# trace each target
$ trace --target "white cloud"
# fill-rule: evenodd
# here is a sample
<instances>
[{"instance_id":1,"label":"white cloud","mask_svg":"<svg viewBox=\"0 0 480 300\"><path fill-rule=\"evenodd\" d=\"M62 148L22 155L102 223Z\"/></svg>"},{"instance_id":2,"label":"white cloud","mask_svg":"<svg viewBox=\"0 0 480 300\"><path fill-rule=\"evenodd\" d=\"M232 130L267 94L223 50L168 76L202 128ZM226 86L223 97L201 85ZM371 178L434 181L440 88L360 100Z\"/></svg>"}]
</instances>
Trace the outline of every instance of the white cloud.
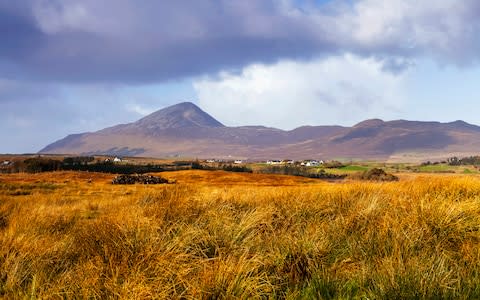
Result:
<instances>
[{"instance_id":1,"label":"white cloud","mask_svg":"<svg viewBox=\"0 0 480 300\"><path fill-rule=\"evenodd\" d=\"M154 112L156 110L148 108L147 108L137 104L133 103L128 103L125 107L127 111L135 113L141 116L145 116Z\"/></svg>"},{"instance_id":2,"label":"white cloud","mask_svg":"<svg viewBox=\"0 0 480 300\"><path fill-rule=\"evenodd\" d=\"M216 78L208 77L201 78L193 82L201 107L228 125L265 125L288 129L303 125L351 124L368 118L380 116L393 118L398 115L404 102L403 90L405 73L395 74L384 71L382 62L371 58L363 58L349 54L314 60L309 62L283 61L273 65L265 65L257 64L248 66L239 74L221 72Z\"/></svg>"},{"instance_id":3,"label":"white cloud","mask_svg":"<svg viewBox=\"0 0 480 300\"><path fill-rule=\"evenodd\" d=\"M480 0L332 0L320 5L314 0L189 1L74 0L25 0L34 18L31 22L43 32L38 38L30 37L27 44L22 38L22 30L9 38L18 43L6 42L13 45L29 45L24 51L12 51L8 57L27 78L38 73L40 78L74 82L101 80L111 82L156 82L182 78L234 68L242 67L255 62L270 62L285 59L306 59L317 56L338 55L347 52L366 57L375 56L385 58L403 59L408 63L394 64L394 69L409 64L407 60L433 58L442 64L471 65L480 59Z\"/></svg>"},{"instance_id":4,"label":"white cloud","mask_svg":"<svg viewBox=\"0 0 480 300\"><path fill-rule=\"evenodd\" d=\"M334 31L330 36L331 40L346 48L355 49L381 54L423 55L435 57L441 61L461 64L477 59L480 41L477 33L480 28L479 17L480 2L473 0L441 0L388 0L359 0L350 5L339 5L334 14L326 14L319 12L311 16L321 28L330 28Z\"/></svg>"}]
</instances>

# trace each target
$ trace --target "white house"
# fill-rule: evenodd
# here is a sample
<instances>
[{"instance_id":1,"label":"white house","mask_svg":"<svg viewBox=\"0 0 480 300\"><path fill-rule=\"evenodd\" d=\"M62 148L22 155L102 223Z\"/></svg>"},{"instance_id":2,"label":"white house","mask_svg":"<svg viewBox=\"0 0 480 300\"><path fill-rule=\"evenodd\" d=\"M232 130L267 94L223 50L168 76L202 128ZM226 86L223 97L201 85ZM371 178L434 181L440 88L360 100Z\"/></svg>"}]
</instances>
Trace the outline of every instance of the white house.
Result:
<instances>
[{"instance_id":1,"label":"white house","mask_svg":"<svg viewBox=\"0 0 480 300\"><path fill-rule=\"evenodd\" d=\"M313 166L319 166L319 165L324 163L322 162L324 161L320 162L316 160L308 160L301 163L302 166L312 167Z\"/></svg>"},{"instance_id":2,"label":"white house","mask_svg":"<svg viewBox=\"0 0 480 300\"><path fill-rule=\"evenodd\" d=\"M235 159L234 164L241 164L244 162L241 160L236 160Z\"/></svg>"},{"instance_id":3,"label":"white house","mask_svg":"<svg viewBox=\"0 0 480 300\"><path fill-rule=\"evenodd\" d=\"M113 160L113 162L122 162L122 159L118 157L115 157Z\"/></svg>"}]
</instances>

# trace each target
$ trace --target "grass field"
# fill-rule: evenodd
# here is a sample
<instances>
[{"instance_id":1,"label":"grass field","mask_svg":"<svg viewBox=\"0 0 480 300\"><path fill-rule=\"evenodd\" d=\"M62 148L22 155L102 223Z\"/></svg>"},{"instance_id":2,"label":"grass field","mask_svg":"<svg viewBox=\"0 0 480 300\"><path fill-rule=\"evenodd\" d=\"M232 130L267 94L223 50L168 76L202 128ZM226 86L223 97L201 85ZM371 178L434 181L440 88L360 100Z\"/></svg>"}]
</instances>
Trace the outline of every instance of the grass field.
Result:
<instances>
[{"instance_id":1,"label":"grass field","mask_svg":"<svg viewBox=\"0 0 480 300\"><path fill-rule=\"evenodd\" d=\"M334 174L347 174L347 175L369 170L371 167L364 166L358 165L346 165L346 166L338 168L336 168L326 169L327 172Z\"/></svg>"},{"instance_id":2,"label":"grass field","mask_svg":"<svg viewBox=\"0 0 480 300\"><path fill-rule=\"evenodd\" d=\"M333 298L390 299L435 298L480 299L480 179L479 175L439 174L399 174L401 181L385 183L351 181L329 182L298 177L213 171L182 171L160 174L177 184L152 186L146 185L118 186L109 184L114 175L66 172L0 175L0 298L184 298L189 299L246 298L329 299Z\"/></svg>"}]
</instances>

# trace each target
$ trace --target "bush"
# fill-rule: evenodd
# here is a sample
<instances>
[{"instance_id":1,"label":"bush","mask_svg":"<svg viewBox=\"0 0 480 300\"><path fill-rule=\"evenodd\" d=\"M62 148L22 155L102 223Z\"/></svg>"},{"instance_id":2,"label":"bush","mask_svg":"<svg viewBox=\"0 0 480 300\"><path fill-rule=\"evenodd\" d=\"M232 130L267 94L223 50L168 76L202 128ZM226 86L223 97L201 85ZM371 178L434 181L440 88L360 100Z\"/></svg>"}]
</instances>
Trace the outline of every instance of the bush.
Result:
<instances>
[{"instance_id":1,"label":"bush","mask_svg":"<svg viewBox=\"0 0 480 300\"><path fill-rule=\"evenodd\" d=\"M103 173L122 174L132 174L136 173L140 174L144 173L159 172L165 171L164 166L158 165L145 165L123 164L115 164L111 162L98 162L100 163L86 164L64 165L62 167L63 170L80 171L99 172Z\"/></svg>"},{"instance_id":2,"label":"bush","mask_svg":"<svg viewBox=\"0 0 480 300\"><path fill-rule=\"evenodd\" d=\"M63 161L63 165L86 165L90 162L94 161L96 159L92 156L81 156L79 157L65 157Z\"/></svg>"},{"instance_id":3,"label":"bush","mask_svg":"<svg viewBox=\"0 0 480 300\"><path fill-rule=\"evenodd\" d=\"M29 173L34 173L45 172L61 170L62 164L62 162L58 161L59 160L40 158L42 157L38 157L34 158L30 158L24 161L25 167L25 171Z\"/></svg>"},{"instance_id":4,"label":"bush","mask_svg":"<svg viewBox=\"0 0 480 300\"><path fill-rule=\"evenodd\" d=\"M373 169L359 173L351 175L350 178L355 179L363 180L378 181L397 181L400 179L399 178L392 174L387 173L382 169L377 168L373 168Z\"/></svg>"},{"instance_id":5,"label":"bush","mask_svg":"<svg viewBox=\"0 0 480 300\"><path fill-rule=\"evenodd\" d=\"M345 178L345 175L339 175L327 173L323 170L320 170L316 173L311 172L309 168L301 166L290 166L286 165L284 166L271 166L263 168L259 173L270 174L278 174L283 175L298 176L319 179L341 179Z\"/></svg>"},{"instance_id":6,"label":"bush","mask_svg":"<svg viewBox=\"0 0 480 300\"><path fill-rule=\"evenodd\" d=\"M291 166L286 165L282 166L268 166L261 169L260 173L269 174L276 174L285 175L300 176L307 177L311 174L308 169L307 167L299 166Z\"/></svg>"},{"instance_id":7,"label":"bush","mask_svg":"<svg viewBox=\"0 0 480 300\"><path fill-rule=\"evenodd\" d=\"M326 168L341 168L346 166L342 163L338 161L334 160L333 161L327 162L322 165Z\"/></svg>"},{"instance_id":8,"label":"bush","mask_svg":"<svg viewBox=\"0 0 480 300\"><path fill-rule=\"evenodd\" d=\"M253 172L252 169L249 168L245 166L240 166L232 165L228 164L230 165L223 165L221 168L222 170L230 172L240 172L251 173Z\"/></svg>"},{"instance_id":9,"label":"bush","mask_svg":"<svg viewBox=\"0 0 480 300\"><path fill-rule=\"evenodd\" d=\"M144 184L165 184L170 182L166 179L161 177L148 175L138 175L140 174L133 175L129 175L123 174L125 175L120 175L116 177L112 180L112 184L133 184L137 183Z\"/></svg>"},{"instance_id":10,"label":"bush","mask_svg":"<svg viewBox=\"0 0 480 300\"><path fill-rule=\"evenodd\" d=\"M480 165L480 156L471 156L458 159L460 158L456 157L452 157L447 160L448 164L453 166L466 165Z\"/></svg>"}]
</instances>

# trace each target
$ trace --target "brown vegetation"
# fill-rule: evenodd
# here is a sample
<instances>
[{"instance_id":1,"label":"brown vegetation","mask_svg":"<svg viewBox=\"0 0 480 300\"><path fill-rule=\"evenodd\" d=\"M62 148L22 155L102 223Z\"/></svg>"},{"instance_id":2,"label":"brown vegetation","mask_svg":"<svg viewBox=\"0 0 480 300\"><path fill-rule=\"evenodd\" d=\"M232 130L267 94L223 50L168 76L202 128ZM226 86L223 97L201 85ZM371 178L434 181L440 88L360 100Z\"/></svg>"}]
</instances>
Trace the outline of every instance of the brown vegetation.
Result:
<instances>
[{"instance_id":1,"label":"brown vegetation","mask_svg":"<svg viewBox=\"0 0 480 300\"><path fill-rule=\"evenodd\" d=\"M352 179L364 180L375 181L398 181L399 179L398 177L392 174L386 173L383 169L377 168L372 168L372 169L354 174L348 176Z\"/></svg>"},{"instance_id":2,"label":"brown vegetation","mask_svg":"<svg viewBox=\"0 0 480 300\"><path fill-rule=\"evenodd\" d=\"M176 185L111 185L112 175L90 173L56 172L52 173L0 175L0 296L7 298L222 298L432 298L479 298L480 272L480 179L473 176L408 176L397 182L359 182L331 183L298 177L211 171L162 172L168 180L177 179Z\"/></svg>"},{"instance_id":3,"label":"brown vegetation","mask_svg":"<svg viewBox=\"0 0 480 300\"><path fill-rule=\"evenodd\" d=\"M130 184L137 184L135 183L144 184L166 184L170 182L168 180L161 177L157 176L138 174L130 175L125 174L123 175L119 175L115 177L112 181L112 184L123 184L121 185Z\"/></svg>"}]
</instances>

